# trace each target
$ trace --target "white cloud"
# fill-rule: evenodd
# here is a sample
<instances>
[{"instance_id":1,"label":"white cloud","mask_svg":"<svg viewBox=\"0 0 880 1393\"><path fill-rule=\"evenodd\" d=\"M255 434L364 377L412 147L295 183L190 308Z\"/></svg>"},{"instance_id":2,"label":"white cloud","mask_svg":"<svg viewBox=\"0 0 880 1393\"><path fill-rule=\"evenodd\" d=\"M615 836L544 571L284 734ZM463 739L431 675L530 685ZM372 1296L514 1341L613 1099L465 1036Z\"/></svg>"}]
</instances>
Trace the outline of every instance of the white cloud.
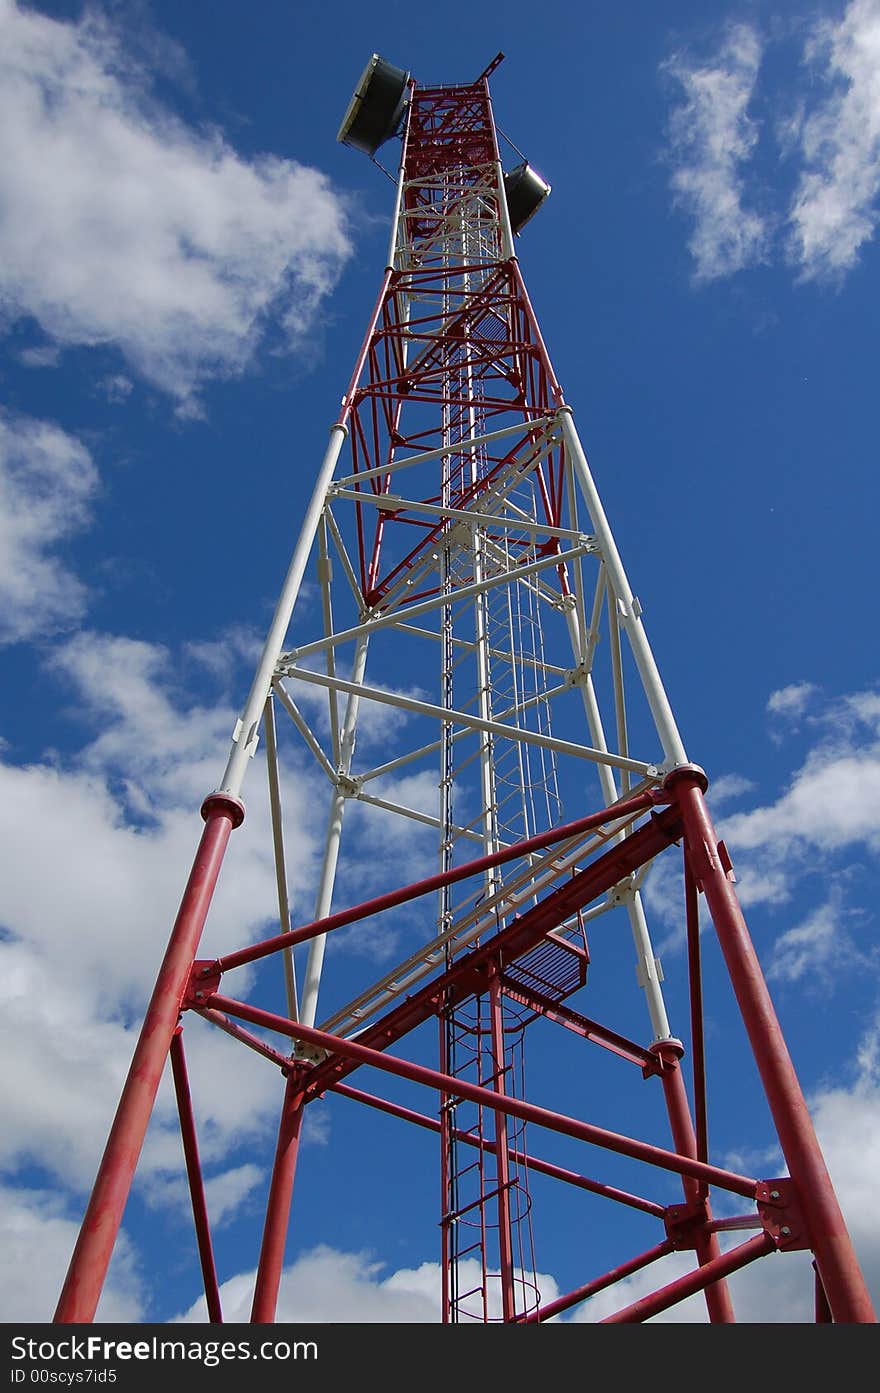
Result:
<instances>
[{"instance_id":1,"label":"white cloud","mask_svg":"<svg viewBox=\"0 0 880 1393\"><path fill-rule=\"evenodd\" d=\"M295 349L311 331L319 303L332 288L349 251L342 203L321 172L271 154L243 160L216 130L191 129L149 93L149 74L125 48L110 21L93 9L73 24L0 0L0 305L8 318L32 315L49 337L63 345L116 344L132 369L173 396L182 414L199 414L196 392L205 379L244 372L268 330Z\"/></svg>"},{"instance_id":2,"label":"white cloud","mask_svg":"<svg viewBox=\"0 0 880 1393\"><path fill-rule=\"evenodd\" d=\"M731 25L715 57L704 65L693 63L680 53L663 66L684 90L684 101L672 111L669 124L670 158L673 168L671 183L676 204L692 218L695 227L687 244L695 262L695 281L704 283L764 260L768 231L762 216L745 206L743 171L758 140L758 126L748 112L761 62L761 44L757 32L747 24Z\"/></svg>"},{"instance_id":3,"label":"white cloud","mask_svg":"<svg viewBox=\"0 0 880 1393\"><path fill-rule=\"evenodd\" d=\"M215 782L227 750L234 712L191 705L177 689L170 657L149 644L83 633L57 651L56 665L100 733L65 762L57 756L26 767L0 762L0 836L4 849L0 991L4 1057L20 1061L0 1076L0 1105L6 1122L0 1138L0 1166L7 1172L34 1160L64 1185L79 1189L90 1184L133 1047L146 996L155 977L199 834L198 804ZM277 1070L200 1021L186 1031L189 1068L199 1107L201 1149L205 1160L216 1167L228 1150L276 1122L279 1091ZM205 957L258 938L276 922L276 890L259 757L248 790L248 817L232 839L204 939ZM287 842L289 886L296 905L310 872L313 847L306 811L311 793L309 778L300 772L287 789L287 804L298 833ZM181 1152L172 1095L166 1079L144 1154L145 1172L179 1170ZM234 990L246 994L248 972L235 974Z\"/></svg>"},{"instance_id":4,"label":"white cloud","mask_svg":"<svg viewBox=\"0 0 880 1393\"><path fill-rule=\"evenodd\" d=\"M818 690L814 684L807 681L791 684L772 692L767 702L767 712L787 719L796 720L803 715Z\"/></svg>"},{"instance_id":5,"label":"white cloud","mask_svg":"<svg viewBox=\"0 0 880 1393\"><path fill-rule=\"evenodd\" d=\"M220 1229L238 1215L242 1206L251 1196L264 1177L265 1171L252 1163L245 1163L204 1179L205 1202L212 1230ZM150 1176L142 1187L145 1200L156 1207L172 1206L187 1214L191 1213L191 1203L188 1185L184 1176L179 1174L171 1178L160 1176Z\"/></svg>"},{"instance_id":6,"label":"white cloud","mask_svg":"<svg viewBox=\"0 0 880 1393\"><path fill-rule=\"evenodd\" d=\"M61 356L61 350L57 345L49 343L30 347L21 350L18 356L19 360L24 366L37 368L57 366Z\"/></svg>"},{"instance_id":7,"label":"white cloud","mask_svg":"<svg viewBox=\"0 0 880 1393\"><path fill-rule=\"evenodd\" d=\"M869 1286L880 1302L880 1215L876 1202L876 1179L880 1169L880 1022L875 1022L862 1039L854 1066L852 1084L848 1087L831 1080L812 1093L809 1102L819 1138L846 1220Z\"/></svg>"},{"instance_id":8,"label":"white cloud","mask_svg":"<svg viewBox=\"0 0 880 1393\"><path fill-rule=\"evenodd\" d=\"M386 1265L365 1252L346 1252L322 1245L301 1255L283 1274L278 1305L278 1322L432 1323L441 1320L441 1281L439 1264L425 1261L416 1268L399 1269L383 1277ZM238 1274L220 1287L225 1322L249 1320L255 1273ZM477 1260L468 1258L460 1264L459 1279L463 1292L480 1286L483 1277ZM560 1295L558 1285L550 1274L536 1274L542 1303L547 1303ZM490 1281L488 1296L490 1318L500 1320L500 1283ZM206 1321L205 1298L199 1298L179 1320L190 1322ZM481 1296L475 1295L473 1299L481 1311ZM476 1304L472 1315L479 1315Z\"/></svg>"},{"instance_id":9,"label":"white cloud","mask_svg":"<svg viewBox=\"0 0 880 1393\"><path fill-rule=\"evenodd\" d=\"M877 197L880 192L880 0L852 0L838 22L824 20L808 50L808 61L822 64L830 93L800 126L800 151L804 164L790 214L789 254L806 279L839 276L856 266L861 248L873 237L880 214Z\"/></svg>"},{"instance_id":10,"label":"white cloud","mask_svg":"<svg viewBox=\"0 0 880 1393\"><path fill-rule=\"evenodd\" d=\"M108 375L101 380L98 385L110 403L114 405L121 405L127 400L133 389L134 385L131 379L120 373Z\"/></svg>"},{"instance_id":11,"label":"white cloud","mask_svg":"<svg viewBox=\"0 0 880 1393\"><path fill-rule=\"evenodd\" d=\"M284 1271L279 1298L278 1321L392 1323L433 1322L439 1318L437 1298L426 1295L417 1280L414 1285L394 1284L394 1277L383 1280L380 1275L383 1266L366 1254L340 1252L324 1245L304 1254ZM249 1319L255 1278L253 1272L237 1275L221 1285L221 1302L225 1322L245 1322ZM206 1321L205 1298L200 1298L180 1319L187 1322Z\"/></svg>"},{"instance_id":12,"label":"white cloud","mask_svg":"<svg viewBox=\"0 0 880 1393\"><path fill-rule=\"evenodd\" d=\"M725 803L736 800L755 788L754 782L743 776L732 773L719 776L712 780L708 792L708 800L715 809Z\"/></svg>"},{"instance_id":13,"label":"white cloud","mask_svg":"<svg viewBox=\"0 0 880 1393\"><path fill-rule=\"evenodd\" d=\"M84 611L87 591L55 551L62 542L89 523L89 503L98 486L98 475L89 453L80 442L51 423L0 412L0 644L46 635L77 621Z\"/></svg>"},{"instance_id":14,"label":"white cloud","mask_svg":"<svg viewBox=\"0 0 880 1393\"><path fill-rule=\"evenodd\" d=\"M794 881L808 868L827 866L832 855L868 850L875 855L880 849L880 702L876 693L868 691L832 701L810 717L810 726L817 734L816 742L784 793L773 803L728 816L720 828L735 860L741 897L746 904L764 900L780 901L786 897ZM799 697L776 708L786 712L799 709Z\"/></svg>"},{"instance_id":15,"label":"white cloud","mask_svg":"<svg viewBox=\"0 0 880 1393\"><path fill-rule=\"evenodd\" d=\"M52 1318L78 1231L79 1223L65 1215L58 1195L50 1192L0 1186L0 1250L4 1255L0 1267L0 1307L5 1322L49 1322ZM117 1245L97 1313L97 1321L128 1322L142 1320L142 1288L131 1246L124 1231Z\"/></svg>"},{"instance_id":16,"label":"white cloud","mask_svg":"<svg viewBox=\"0 0 880 1393\"><path fill-rule=\"evenodd\" d=\"M780 935L775 941L767 972L768 978L789 982L803 981L806 987L827 983L832 975L847 967L860 966L871 968L871 958L857 948L845 927L848 914L842 903L842 894L837 892L811 912L803 922Z\"/></svg>"}]
</instances>

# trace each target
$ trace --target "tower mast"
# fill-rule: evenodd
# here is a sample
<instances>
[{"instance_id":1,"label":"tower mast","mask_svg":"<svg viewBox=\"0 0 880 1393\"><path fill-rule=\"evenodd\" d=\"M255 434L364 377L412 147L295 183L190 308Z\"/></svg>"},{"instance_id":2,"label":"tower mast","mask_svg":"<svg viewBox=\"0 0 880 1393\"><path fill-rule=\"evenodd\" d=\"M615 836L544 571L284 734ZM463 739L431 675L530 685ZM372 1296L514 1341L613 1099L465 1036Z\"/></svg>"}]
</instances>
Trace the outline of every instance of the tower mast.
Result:
<instances>
[{"instance_id":1,"label":"tower mast","mask_svg":"<svg viewBox=\"0 0 880 1393\"><path fill-rule=\"evenodd\" d=\"M401 139L391 242L377 301L327 445L221 782L201 808L206 824L55 1316L58 1321L92 1320L166 1059L172 1056L209 1318L220 1320L220 1298L182 1043L189 1028L218 1027L281 1071L284 1095L254 1292L252 1320L275 1319L304 1113L326 1092L437 1134L440 1146L442 1315L445 1321L545 1321L676 1250L693 1254L692 1270L609 1319L643 1320L700 1291L713 1322L735 1319L725 1277L772 1251L811 1248L816 1262L819 1320L872 1321L870 1302L734 890L730 858L706 813L704 772L689 760L590 468L525 288L517 254L518 235L550 190L527 162L504 174L487 80L500 58L472 83L426 87L374 54L347 111L339 138L372 156L390 139ZM709 1158L698 895L710 912L790 1175L760 1181L717 1165ZM216 959L196 957L228 838L243 818L242 783L263 736L279 904L279 933ZM622 1225L620 1260L559 1299L545 1299L537 1276L540 1227L531 1189L538 1174L641 1218L651 1243L633 1256ZM662 1102L665 1136L648 1142L585 1119L579 1088L565 1110L539 1105L523 1084L526 1041L551 1029L581 1049L575 1076L588 1080L594 1055L609 1056L642 1092L646 1130ZM282 806L290 737L298 739L328 787L325 840L312 920L291 929ZM685 1046L672 1028L640 890L646 873L674 843L683 847L682 925L687 935L692 1110L683 1069ZM393 916L407 904L419 910L418 940L398 965L345 998L325 972L325 944L339 929ZM594 1148L680 1178L678 1203L650 1199L591 1175ZM234 997L234 969L276 956L283 967L287 1015ZM347 1081L363 1065L426 1086L434 1103L423 1113ZM644 1044L606 984L618 981L624 936L644 1000ZM363 903L339 909L340 872L366 853L384 886ZM394 829L415 826L433 839L434 872L407 876L409 851ZM582 1171L534 1150L546 1132L582 1143ZM380 762L356 740L367 714L389 717ZM715 1220L711 1195L740 1196L746 1213ZM718 1231L754 1228L755 1235L722 1252ZM373 819L352 837L350 804ZM550 1051L551 1097L561 1092Z\"/></svg>"}]
</instances>

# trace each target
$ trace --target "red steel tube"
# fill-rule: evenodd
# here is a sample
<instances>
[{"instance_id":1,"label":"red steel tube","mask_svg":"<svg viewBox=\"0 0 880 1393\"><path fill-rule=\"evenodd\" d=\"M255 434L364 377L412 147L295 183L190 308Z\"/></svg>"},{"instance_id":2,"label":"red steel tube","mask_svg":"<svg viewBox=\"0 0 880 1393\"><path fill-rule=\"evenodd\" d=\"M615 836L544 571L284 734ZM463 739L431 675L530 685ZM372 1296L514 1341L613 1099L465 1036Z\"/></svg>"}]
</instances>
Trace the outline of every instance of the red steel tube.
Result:
<instances>
[{"instance_id":1,"label":"red steel tube","mask_svg":"<svg viewBox=\"0 0 880 1393\"><path fill-rule=\"evenodd\" d=\"M290 1056L286 1056L269 1046L261 1039L234 1022L229 1020L220 1013L209 1009L195 1008L197 1015L279 1067L285 1075L289 1072Z\"/></svg>"},{"instance_id":2,"label":"red steel tube","mask_svg":"<svg viewBox=\"0 0 880 1393\"><path fill-rule=\"evenodd\" d=\"M511 1147L508 1151L509 1158L516 1163L589 1192L624 1204L662 1220L667 1210L660 1204L590 1179L579 1174ZM388 1114L435 1132L441 1132L441 1123L436 1119L342 1083L331 1085L332 1090L340 1095L373 1107ZM465 1144L488 1151L494 1149L494 1142L460 1129L453 1129L451 1135Z\"/></svg>"},{"instance_id":3,"label":"red steel tube","mask_svg":"<svg viewBox=\"0 0 880 1393\"><path fill-rule=\"evenodd\" d=\"M608 1317L600 1323L631 1323L642 1322L738 1270L760 1257L775 1250L775 1242L769 1234L762 1232L718 1258Z\"/></svg>"},{"instance_id":4,"label":"red steel tube","mask_svg":"<svg viewBox=\"0 0 880 1393\"><path fill-rule=\"evenodd\" d=\"M792 1180L795 1185L823 1285L835 1322L874 1323L875 1314L820 1148L806 1104L733 886L724 870L716 836L703 796L705 778L699 770L681 769L668 777L667 783L681 811L692 868L697 881L702 885Z\"/></svg>"},{"instance_id":5,"label":"red steel tube","mask_svg":"<svg viewBox=\"0 0 880 1393\"><path fill-rule=\"evenodd\" d=\"M698 895L686 853L684 857L684 875L689 973L692 1073L694 1097L694 1120L697 1143L696 1155L703 1160L708 1159L708 1132L702 992L702 975Z\"/></svg>"},{"instance_id":6,"label":"red steel tube","mask_svg":"<svg viewBox=\"0 0 880 1393\"><path fill-rule=\"evenodd\" d=\"M654 1047L664 1063L660 1076L669 1115L671 1132L676 1149L681 1154L698 1157L697 1144L679 1059L681 1048L676 1044L660 1042ZM720 1281L704 1290L710 1321L714 1323L734 1323L735 1317L726 1282ZM695 1247L699 1263L704 1266L721 1255L719 1241L714 1233L698 1229L695 1235ZM690 1203L699 1204L704 1197L704 1188L698 1182L683 1176L684 1198ZM712 1220L711 1208L706 1202L706 1219Z\"/></svg>"},{"instance_id":7,"label":"red steel tube","mask_svg":"<svg viewBox=\"0 0 880 1393\"><path fill-rule=\"evenodd\" d=\"M649 1265L653 1262L673 1251L673 1246L670 1240L666 1239L656 1246L601 1276L529 1314L518 1318L519 1324L543 1322L581 1302Z\"/></svg>"},{"instance_id":8,"label":"red steel tube","mask_svg":"<svg viewBox=\"0 0 880 1393\"><path fill-rule=\"evenodd\" d=\"M224 972L301 943L356 921L387 910L505 863L623 817L632 816L656 806L656 798L648 791L641 794L483 857L395 890L308 924L221 957L204 969L204 976Z\"/></svg>"},{"instance_id":9,"label":"red steel tube","mask_svg":"<svg viewBox=\"0 0 880 1393\"><path fill-rule=\"evenodd\" d=\"M338 1037L242 1002L216 994L207 999L206 1005L250 1022L317 1046L332 1055L343 1056L485 1106L607 1149L682 1175L688 1175L754 1200L757 1189L756 1180L722 1169L548 1110L514 1097L500 1097L495 1091L421 1065L394 1057L350 1039ZM308 1090L308 1078L302 1082Z\"/></svg>"},{"instance_id":10,"label":"red steel tube","mask_svg":"<svg viewBox=\"0 0 880 1393\"><path fill-rule=\"evenodd\" d=\"M182 1036L182 1031L179 1026L172 1037L170 1052L173 1077L180 1121L182 1139L196 1234L204 1285L209 1322L222 1323L221 1302L200 1163L197 1137Z\"/></svg>"},{"instance_id":11,"label":"red steel tube","mask_svg":"<svg viewBox=\"0 0 880 1393\"><path fill-rule=\"evenodd\" d=\"M813 1265L814 1273L815 1323L832 1323L832 1316L818 1270L814 1261Z\"/></svg>"},{"instance_id":12,"label":"red steel tube","mask_svg":"<svg viewBox=\"0 0 880 1393\"><path fill-rule=\"evenodd\" d=\"M453 1282L451 1216L453 1205L451 1190L452 1140L452 1116L449 1099L441 1092L439 1102L439 1120L425 1119L421 1124L430 1123L440 1138L441 1288L441 1322L449 1325L452 1311L452 1286ZM440 1012L438 1016L440 1065L443 1072L448 1072L448 1045L446 1012ZM348 1096L377 1105L384 1110L384 1100L374 1100L371 1096L342 1084L340 1089ZM413 1113L411 1120L421 1121L421 1115ZM386 1110L393 1113L398 1105L389 1105ZM401 1115L412 1110L402 1109L397 1115Z\"/></svg>"},{"instance_id":13,"label":"red steel tube","mask_svg":"<svg viewBox=\"0 0 880 1393\"><path fill-rule=\"evenodd\" d=\"M257 1273L250 1323L274 1323L284 1258L303 1113L302 1081L291 1075L286 1084Z\"/></svg>"},{"instance_id":14,"label":"red steel tube","mask_svg":"<svg viewBox=\"0 0 880 1393\"><path fill-rule=\"evenodd\" d=\"M243 821L244 809L238 799L216 793L206 799L201 811L206 824L148 1008L54 1317L57 1323L92 1322L99 1300L166 1059L177 1024L180 1007L231 831Z\"/></svg>"},{"instance_id":15,"label":"red steel tube","mask_svg":"<svg viewBox=\"0 0 880 1393\"><path fill-rule=\"evenodd\" d=\"M515 1318L515 1304L512 1231L510 1208L510 1172L508 1152L507 1116L502 1107L495 1111L495 1151L498 1192L498 1236L500 1277L503 1321L509 1323ZM489 977L489 999L494 1091L501 1100L506 1096L505 1077L505 1054L502 994L496 962L491 966Z\"/></svg>"}]
</instances>

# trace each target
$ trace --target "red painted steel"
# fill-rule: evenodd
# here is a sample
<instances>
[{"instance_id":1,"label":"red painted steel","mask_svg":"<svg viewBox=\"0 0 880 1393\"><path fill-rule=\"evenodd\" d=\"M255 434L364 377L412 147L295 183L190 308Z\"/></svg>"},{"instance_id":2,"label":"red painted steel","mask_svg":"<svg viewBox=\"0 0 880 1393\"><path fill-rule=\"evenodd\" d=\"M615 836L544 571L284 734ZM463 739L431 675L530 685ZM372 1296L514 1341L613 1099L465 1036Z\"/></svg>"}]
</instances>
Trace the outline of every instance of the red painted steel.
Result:
<instances>
[{"instance_id":1,"label":"red painted steel","mask_svg":"<svg viewBox=\"0 0 880 1393\"><path fill-rule=\"evenodd\" d=\"M710 1283L718 1281L741 1269L758 1258L775 1251L774 1241L768 1234L762 1233L679 1279L608 1317L601 1324L642 1322L706 1288Z\"/></svg>"},{"instance_id":2,"label":"red painted steel","mask_svg":"<svg viewBox=\"0 0 880 1393\"><path fill-rule=\"evenodd\" d=\"M392 908L507 863L618 820L633 817L667 800L651 792L645 792L584 817L519 842L490 855L474 859L462 865L384 894L355 906L224 956L203 967L203 975L207 977L216 972L222 973L307 941L336 929Z\"/></svg>"},{"instance_id":3,"label":"red painted steel","mask_svg":"<svg viewBox=\"0 0 880 1393\"><path fill-rule=\"evenodd\" d=\"M688 974L689 978L692 1072L694 1099L694 1118L698 1156L702 1159L708 1158L708 1131L702 990L702 978L699 911L697 890L686 854L684 860L684 888L688 953Z\"/></svg>"},{"instance_id":4,"label":"red painted steel","mask_svg":"<svg viewBox=\"0 0 880 1393\"><path fill-rule=\"evenodd\" d=\"M517 1098L500 1096L494 1091L413 1062L390 1056L357 1040L338 1037L242 1002L217 994L210 997L207 1004L215 1009L315 1046L333 1056L338 1055L354 1064L368 1064L401 1077L505 1113L603 1148L719 1187L750 1198L755 1198L757 1181L741 1175L540 1107ZM314 1082L303 1082L304 1091L312 1094L334 1085L327 1083L317 1089ZM312 1073L319 1074L323 1066L318 1066Z\"/></svg>"},{"instance_id":5,"label":"red painted steel","mask_svg":"<svg viewBox=\"0 0 880 1393\"><path fill-rule=\"evenodd\" d=\"M273 1323L275 1318L286 1244L292 1195L303 1115L302 1085L296 1073L292 1073L286 1084L256 1280L251 1317L252 1323Z\"/></svg>"},{"instance_id":6,"label":"red painted steel","mask_svg":"<svg viewBox=\"0 0 880 1393\"><path fill-rule=\"evenodd\" d=\"M495 1112L495 1150L498 1191L498 1233L500 1264L500 1277L503 1321L513 1322L516 1312L514 1286L514 1272L510 1204L510 1173L508 1149L507 1117L502 1108ZM506 1095L505 1080L506 1069L502 994L496 961L489 973L489 1002L491 1030L493 1077L492 1081L494 1090L500 1099Z\"/></svg>"},{"instance_id":7,"label":"red painted steel","mask_svg":"<svg viewBox=\"0 0 880 1393\"><path fill-rule=\"evenodd\" d=\"M553 1021L643 1069L649 1066L653 1069L657 1059L650 1049L643 1047L567 1006L532 989L527 989L504 973L501 978L505 993L531 1010L549 1020Z\"/></svg>"},{"instance_id":8,"label":"red painted steel","mask_svg":"<svg viewBox=\"0 0 880 1393\"><path fill-rule=\"evenodd\" d=\"M56 1323L87 1322L94 1318L163 1070L178 1020L180 1007L231 831L243 821L244 806L236 799L223 795L210 795L201 809L206 824L144 1022L55 1314Z\"/></svg>"},{"instance_id":9,"label":"red painted steel","mask_svg":"<svg viewBox=\"0 0 880 1393\"><path fill-rule=\"evenodd\" d=\"M577 1173L511 1147L508 1151L509 1159L533 1171L544 1174L591 1193L625 1205L662 1219L666 1212L662 1205L622 1190L587 1178ZM333 1091L340 1095L365 1104L423 1128L439 1133L441 1129L441 1121L342 1083L333 1085ZM488 1150L494 1148L494 1143L486 1139L480 1140L470 1133L461 1129L454 1129L455 1138L467 1145ZM445 1095L441 1094L441 1118L443 1113Z\"/></svg>"},{"instance_id":10,"label":"red painted steel","mask_svg":"<svg viewBox=\"0 0 880 1393\"><path fill-rule=\"evenodd\" d=\"M666 782L681 811L692 871L706 898L792 1180L795 1184L830 1308L836 1322L874 1322L876 1317L825 1163L797 1077L736 895L718 851L718 841L703 797L704 779L689 769L671 774Z\"/></svg>"},{"instance_id":11,"label":"red painted steel","mask_svg":"<svg viewBox=\"0 0 880 1393\"><path fill-rule=\"evenodd\" d=\"M815 1323L832 1323L832 1315L815 1260L813 1264L814 1272Z\"/></svg>"},{"instance_id":12,"label":"red painted steel","mask_svg":"<svg viewBox=\"0 0 880 1393\"><path fill-rule=\"evenodd\" d=\"M187 1008L280 1068L286 1080L251 1319L270 1322L276 1315L303 1114L308 1103L329 1089L440 1134L444 1215L453 1185L457 1143L496 1156L504 1321L543 1321L630 1275L676 1247L694 1247L697 1270L610 1317L607 1324L645 1320L701 1289L713 1321L732 1320L725 1276L784 1243L780 1216L798 1210L798 1247L811 1246L816 1258L816 1320L873 1321L871 1306L752 945L702 798L704 776L688 765L669 774L663 791L650 790L457 867L448 860L440 873L195 967L194 958L229 835L244 815L239 801L213 794L202 808L206 824L140 1037L56 1313L58 1321L89 1321L94 1315L166 1057L171 1052L210 1319L221 1317L178 1017ZM518 265L503 239L505 208L487 79L493 65L472 85L411 88L402 144L402 218L410 251L386 269L343 402L340 423L348 434L357 556L352 558L367 607L377 616L423 598L448 596L433 560L449 522L396 501L392 465L407 456L439 451L437 473L409 471L412 502L471 512L491 503L491 490L528 466L538 522L562 527L569 465L560 432L544 430L558 411L568 411ZM621 819L631 822L650 811L650 817L494 930L349 1040L310 1028L216 992L220 974L488 872ZM570 975L550 974L548 991L526 978L525 959L598 897L616 889L682 836L694 1100L692 1119L675 1041L658 1041L651 1051L556 1001L581 983L587 956ZM517 1311L509 1207L511 1167L534 1170L667 1222L664 1242L534 1312ZM504 1081L502 991L511 1003L559 1023L662 1080L675 1151L621 1135L515 1097ZM767 1185L709 1164L698 903L700 890L706 897L797 1194L786 1191L788 1210L766 1204ZM538 1125L681 1176L686 1205L665 1207L530 1156L506 1131L508 1117ZM457 1076L443 1024L469 1004L479 1016L487 999L494 1057L492 1087ZM351 1088L343 1079L365 1064L440 1091L440 1120ZM723 1255L715 1233L762 1222L756 1215L714 1221L708 1202L710 1185L760 1201L765 1231ZM449 257L436 228L477 196L493 234ZM440 1071L390 1055L389 1048L434 1017L441 1023ZM547 558L560 598L576 602L558 536L523 544L509 538L511 559ZM306 1065L290 1059L237 1023L240 1019L314 1046L322 1062ZM452 1125L458 1098L491 1110L497 1125L492 1139ZM456 1248L447 1220L442 1223L443 1319L453 1318ZM466 466L467 438L509 429L480 447L480 468ZM475 1205L484 1225L493 1193L484 1180ZM455 587L467 590L477 566L464 560ZM482 1301L486 1313L486 1247L484 1234ZM492 542L495 527L488 514L484 535Z\"/></svg>"},{"instance_id":13,"label":"red painted steel","mask_svg":"<svg viewBox=\"0 0 880 1393\"><path fill-rule=\"evenodd\" d=\"M489 965L500 950L506 963L529 951L544 935L655 856L680 835L681 827L677 812L667 808L564 883L527 912L454 963L452 967L358 1034L359 1041L383 1049L437 1013L439 1003L457 1002L484 990ZM351 1067L343 1060L334 1060L315 1067L308 1090L313 1093L329 1087Z\"/></svg>"},{"instance_id":14,"label":"red painted steel","mask_svg":"<svg viewBox=\"0 0 880 1393\"><path fill-rule=\"evenodd\" d=\"M679 1061L684 1051L679 1042L668 1041L657 1044L653 1048L662 1065L660 1075L667 1106L674 1145L681 1154L698 1157L698 1147ZM685 1178L683 1184L685 1199L704 1220L694 1231L694 1241L698 1260L703 1267L720 1256L721 1252L718 1240L714 1233L707 1233L703 1225L712 1219L711 1209L706 1198L706 1188L699 1183ZM721 1281L706 1288L705 1293L710 1320L717 1323L732 1323L735 1319L732 1304L726 1283Z\"/></svg>"},{"instance_id":15,"label":"red painted steel","mask_svg":"<svg viewBox=\"0 0 880 1393\"><path fill-rule=\"evenodd\" d=\"M520 1323L535 1323L547 1321L639 1271L675 1250L670 1240L665 1240L659 1244L591 1281L547 1304L534 1312L519 1318Z\"/></svg>"},{"instance_id":16,"label":"red painted steel","mask_svg":"<svg viewBox=\"0 0 880 1393\"><path fill-rule=\"evenodd\" d=\"M222 1323L221 1302L200 1162L198 1144L182 1035L182 1030L179 1026L171 1039L170 1055L195 1227L202 1271L208 1315L210 1323Z\"/></svg>"}]
</instances>

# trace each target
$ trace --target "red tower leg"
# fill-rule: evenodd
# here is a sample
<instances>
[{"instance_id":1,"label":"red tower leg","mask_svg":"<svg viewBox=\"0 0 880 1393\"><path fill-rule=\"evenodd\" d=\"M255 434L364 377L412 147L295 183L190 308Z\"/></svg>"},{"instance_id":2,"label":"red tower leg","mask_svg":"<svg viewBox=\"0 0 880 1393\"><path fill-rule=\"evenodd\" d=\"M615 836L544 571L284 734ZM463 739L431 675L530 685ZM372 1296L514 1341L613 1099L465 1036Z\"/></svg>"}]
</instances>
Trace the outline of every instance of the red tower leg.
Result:
<instances>
[{"instance_id":1,"label":"red tower leg","mask_svg":"<svg viewBox=\"0 0 880 1393\"><path fill-rule=\"evenodd\" d=\"M89 1322L94 1318L169 1049L177 1024L178 1014L230 834L243 821L244 809L239 800L225 795L210 795L201 808L206 824L146 1015L55 1315L56 1323Z\"/></svg>"},{"instance_id":2,"label":"red tower leg","mask_svg":"<svg viewBox=\"0 0 880 1393\"><path fill-rule=\"evenodd\" d=\"M824 1290L835 1322L874 1322L876 1317L825 1163L795 1071L736 895L718 849L718 842L704 799L705 777L692 768L673 772L666 781L680 808L692 870L705 894L792 1180L795 1184Z\"/></svg>"}]
</instances>

